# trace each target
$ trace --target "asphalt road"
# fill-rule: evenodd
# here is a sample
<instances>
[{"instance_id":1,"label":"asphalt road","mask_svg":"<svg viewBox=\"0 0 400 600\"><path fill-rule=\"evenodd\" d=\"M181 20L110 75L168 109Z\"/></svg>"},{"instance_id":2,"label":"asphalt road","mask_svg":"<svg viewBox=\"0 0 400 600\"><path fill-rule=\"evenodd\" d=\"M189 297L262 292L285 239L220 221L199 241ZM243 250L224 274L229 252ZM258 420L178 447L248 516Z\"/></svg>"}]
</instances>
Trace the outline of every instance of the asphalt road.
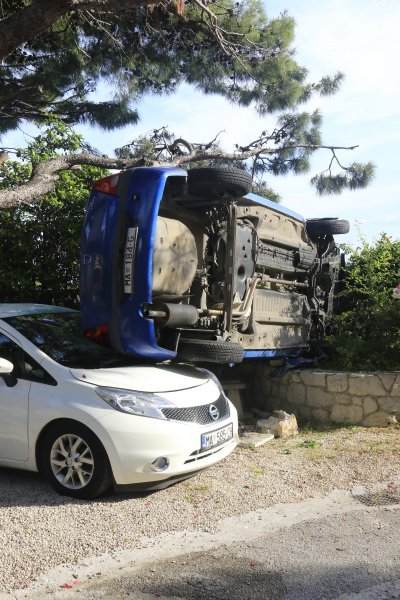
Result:
<instances>
[{"instance_id":1,"label":"asphalt road","mask_svg":"<svg viewBox=\"0 0 400 600\"><path fill-rule=\"evenodd\" d=\"M398 494L389 494L387 488L378 489L368 496L363 489L347 492L336 492L323 499L315 499L297 504L280 505L224 521L217 536L197 532L165 535L132 554L121 554L97 564L93 563L81 568L80 583L71 583L71 588L60 590L60 582L68 576L68 570L55 572L42 588L28 595L33 598L64 598L77 595L86 600L96 600L102 598L141 600L157 598L164 600L188 599L199 600L316 600L324 599L349 600L386 600L400 599L400 507Z\"/></svg>"}]
</instances>

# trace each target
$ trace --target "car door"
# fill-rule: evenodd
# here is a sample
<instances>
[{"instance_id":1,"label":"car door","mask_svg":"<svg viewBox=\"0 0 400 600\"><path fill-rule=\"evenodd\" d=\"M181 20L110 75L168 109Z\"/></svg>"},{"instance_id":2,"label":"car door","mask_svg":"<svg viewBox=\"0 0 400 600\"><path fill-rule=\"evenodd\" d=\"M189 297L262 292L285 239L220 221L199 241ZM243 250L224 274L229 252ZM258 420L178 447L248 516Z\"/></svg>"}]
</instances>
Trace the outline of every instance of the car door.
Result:
<instances>
[{"instance_id":1,"label":"car door","mask_svg":"<svg viewBox=\"0 0 400 600\"><path fill-rule=\"evenodd\" d=\"M0 376L0 460L7 460L24 461L28 459L28 401L31 382L25 377L24 366L24 353L19 343L0 330L0 357L9 360L15 367L10 375Z\"/></svg>"}]
</instances>

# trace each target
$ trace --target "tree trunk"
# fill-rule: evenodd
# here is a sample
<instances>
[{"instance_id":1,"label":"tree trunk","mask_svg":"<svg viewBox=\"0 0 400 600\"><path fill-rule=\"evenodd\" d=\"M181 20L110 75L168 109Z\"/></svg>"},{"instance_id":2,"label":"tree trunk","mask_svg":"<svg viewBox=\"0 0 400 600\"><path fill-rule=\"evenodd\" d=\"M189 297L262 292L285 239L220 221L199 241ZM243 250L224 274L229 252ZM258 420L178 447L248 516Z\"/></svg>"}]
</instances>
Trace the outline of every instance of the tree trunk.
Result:
<instances>
[{"instance_id":1,"label":"tree trunk","mask_svg":"<svg viewBox=\"0 0 400 600\"><path fill-rule=\"evenodd\" d=\"M33 0L30 4L18 10L13 14L0 21L0 60L6 57L25 42L30 41L55 23L61 17L72 10L91 10L101 12L133 12L140 6L146 6L150 4L154 4L154 0Z\"/></svg>"}]
</instances>

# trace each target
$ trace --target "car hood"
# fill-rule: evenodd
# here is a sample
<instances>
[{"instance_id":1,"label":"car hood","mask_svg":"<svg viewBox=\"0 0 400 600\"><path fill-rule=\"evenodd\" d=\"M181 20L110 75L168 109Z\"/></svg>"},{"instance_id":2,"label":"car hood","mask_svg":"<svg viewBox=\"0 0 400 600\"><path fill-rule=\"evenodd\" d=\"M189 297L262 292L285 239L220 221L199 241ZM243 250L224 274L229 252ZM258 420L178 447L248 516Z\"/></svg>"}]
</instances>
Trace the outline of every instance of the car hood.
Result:
<instances>
[{"instance_id":1,"label":"car hood","mask_svg":"<svg viewBox=\"0 0 400 600\"><path fill-rule=\"evenodd\" d=\"M157 365L153 366L133 366L116 368L94 369L70 369L72 376L84 382L100 386L126 389L153 393L170 392L193 388L206 383L210 378L206 371L187 365Z\"/></svg>"}]
</instances>

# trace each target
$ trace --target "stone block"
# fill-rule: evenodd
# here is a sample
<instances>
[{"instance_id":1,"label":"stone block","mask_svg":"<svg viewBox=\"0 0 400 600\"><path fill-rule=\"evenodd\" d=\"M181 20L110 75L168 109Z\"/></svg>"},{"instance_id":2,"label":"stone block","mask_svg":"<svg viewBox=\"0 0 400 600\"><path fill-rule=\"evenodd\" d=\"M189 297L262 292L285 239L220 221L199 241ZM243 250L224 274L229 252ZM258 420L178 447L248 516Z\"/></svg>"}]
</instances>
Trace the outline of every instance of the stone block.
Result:
<instances>
[{"instance_id":1,"label":"stone block","mask_svg":"<svg viewBox=\"0 0 400 600\"><path fill-rule=\"evenodd\" d=\"M391 391L391 396L396 397L400 397L400 376L398 375L397 375Z\"/></svg>"},{"instance_id":2,"label":"stone block","mask_svg":"<svg viewBox=\"0 0 400 600\"><path fill-rule=\"evenodd\" d=\"M290 415L285 410L279 409L273 412L272 416L279 419L289 419Z\"/></svg>"},{"instance_id":3,"label":"stone block","mask_svg":"<svg viewBox=\"0 0 400 600\"><path fill-rule=\"evenodd\" d=\"M276 431L274 435L279 438L285 438L294 436L298 434L298 426L296 416L293 414L291 414L288 420L282 420L277 426Z\"/></svg>"},{"instance_id":4,"label":"stone block","mask_svg":"<svg viewBox=\"0 0 400 600\"><path fill-rule=\"evenodd\" d=\"M301 383L293 383L288 387L287 394L287 401L294 404L305 404L306 394L305 386Z\"/></svg>"},{"instance_id":5,"label":"stone block","mask_svg":"<svg viewBox=\"0 0 400 600\"><path fill-rule=\"evenodd\" d=\"M351 373L349 376L349 393L356 396L385 396L387 393L382 382L377 375L373 374L358 373L360 374Z\"/></svg>"},{"instance_id":6,"label":"stone block","mask_svg":"<svg viewBox=\"0 0 400 600\"><path fill-rule=\"evenodd\" d=\"M354 406L352 405L348 406L340 404L335 404L332 410L331 415L331 420L338 423L358 424L362 421L363 417L363 410L361 406Z\"/></svg>"},{"instance_id":7,"label":"stone block","mask_svg":"<svg viewBox=\"0 0 400 600\"><path fill-rule=\"evenodd\" d=\"M306 391L306 398L307 396L306 404L311 407L316 408L327 408L332 406L335 402L335 395L326 391L325 389L314 387L309 387Z\"/></svg>"},{"instance_id":8,"label":"stone block","mask_svg":"<svg viewBox=\"0 0 400 600\"><path fill-rule=\"evenodd\" d=\"M302 420L310 420L312 417L312 409L309 407L301 405L295 408L299 416Z\"/></svg>"},{"instance_id":9,"label":"stone block","mask_svg":"<svg viewBox=\"0 0 400 600\"><path fill-rule=\"evenodd\" d=\"M383 397L385 398L378 398L379 409L387 413L394 414L400 419L400 398Z\"/></svg>"},{"instance_id":10,"label":"stone block","mask_svg":"<svg viewBox=\"0 0 400 600\"><path fill-rule=\"evenodd\" d=\"M298 434L298 429L297 420L294 414L289 415L283 411L274 411L273 416L266 420L262 419L257 422L257 430L266 434L270 433L277 437L281 438L291 437Z\"/></svg>"},{"instance_id":11,"label":"stone block","mask_svg":"<svg viewBox=\"0 0 400 600\"><path fill-rule=\"evenodd\" d=\"M287 395L288 384L284 384L280 383L279 386L278 390L277 397L279 397L282 402L286 401Z\"/></svg>"},{"instance_id":12,"label":"stone block","mask_svg":"<svg viewBox=\"0 0 400 600\"><path fill-rule=\"evenodd\" d=\"M336 402L341 403L339 404L349 405L353 404L353 397L348 394L339 393L335 393L335 396ZM361 397L360 400L362 401ZM361 406L361 401L360 404Z\"/></svg>"},{"instance_id":13,"label":"stone block","mask_svg":"<svg viewBox=\"0 0 400 600\"><path fill-rule=\"evenodd\" d=\"M325 423L329 421L330 419L330 415L328 411L324 409L314 409L312 412L312 417L314 421Z\"/></svg>"},{"instance_id":14,"label":"stone block","mask_svg":"<svg viewBox=\"0 0 400 600\"><path fill-rule=\"evenodd\" d=\"M302 383L302 381L300 375L297 371L292 371L292 382L295 383Z\"/></svg>"},{"instance_id":15,"label":"stone block","mask_svg":"<svg viewBox=\"0 0 400 600\"><path fill-rule=\"evenodd\" d=\"M395 373L379 373L378 376L387 392L389 392L392 390L394 382L396 381L397 374Z\"/></svg>"},{"instance_id":16,"label":"stone block","mask_svg":"<svg viewBox=\"0 0 400 600\"><path fill-rule=\"evenodd\" d=\"M292 372L293 371L289 370L280 378L280 380L282 383L287 385L288 384L291 382L291 378Z\"/></svg>"},{"instance_id":17,"label":"stone block","mask_svg":"<svg viewBox=\"0 0 400 600\"><path fill-rule=\"evenodd\" d=\"M310 371L301 371L300 376L302 381L306 386L310 386L325 387L326 379L326 372Z\"/></svg>"},{"instance_id":18,"label":"stone block","mask_svg":"<svg viewBox=\"0 0 400 600\"><path fill-rule=\"evenodd\" d=\"M378 411L378 405L377 401L373 398L369 397L367 397L363 399L363 405L364 415L365 417L369 415Z\"/></svg>"},{"instance_id":19,"label":"stone block","mask_svg":"<svg viewBox=\"0 0 400 600\"><path fill-rule=\"evenodd\" d=\"M348 373L335 373L333 374L327 374L326 379L326 387L328 391L333 392L341 392L339 393L345 392L348 388Z\"/></svg>"},{"instance_id":20,"label":"stone block","mask_svg":"<svg viewBox=\"0 0 400 600\"><path fill-rule=\"evenodd\" d=\"M387 427L393 425L397 423L396 417L392 415L388 415L388 413L381 411L371 414L362 421L362 425L369 427Z\"/></svg>"},{"instance_id":21,"label":"stone block","mask_svg":"<svg viewBox=\"0 0 400 600\"><path fill-rule=\"evenodd\" d=\"M354 396L352 397L351 398L351 404L355 405L356 406L362 406L363 402L363 398L362 397Z\"/></svg>"}]
</instances>

